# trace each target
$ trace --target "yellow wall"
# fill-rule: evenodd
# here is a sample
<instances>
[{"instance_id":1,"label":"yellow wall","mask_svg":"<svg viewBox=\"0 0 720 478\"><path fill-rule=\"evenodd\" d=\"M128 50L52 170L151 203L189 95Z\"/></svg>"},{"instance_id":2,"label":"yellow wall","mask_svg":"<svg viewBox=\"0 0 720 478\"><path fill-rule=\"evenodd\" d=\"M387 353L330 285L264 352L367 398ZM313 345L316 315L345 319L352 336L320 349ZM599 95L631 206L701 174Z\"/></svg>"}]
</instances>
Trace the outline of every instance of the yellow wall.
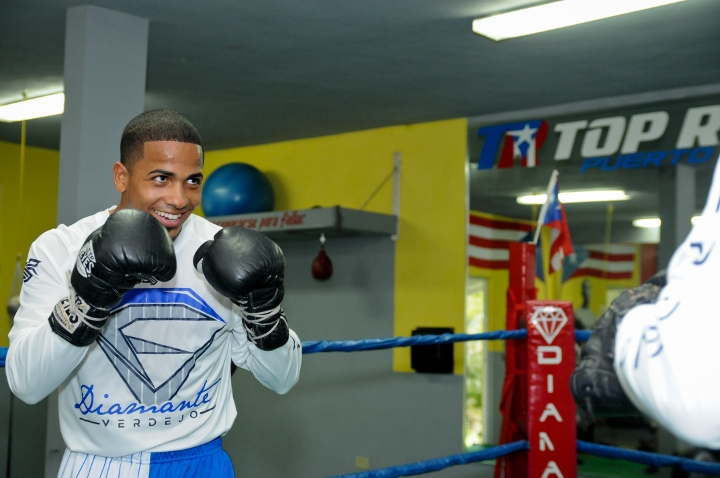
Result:
<instances>
[{"instance_id":1,"label":"yellow wall","mask_svg":"<svg viewBox=\"0 0 720 478\"><path fill-rule=\"evenodd\" d=\"M0 304L2 308L0 324L0 346L8 346L9 321L5 309L14 273L17 254L23 254L23 264L31 242L42 233L56 226L58 184L59 152L41 148L27 147L26 154L25 174L22 213L19 209L21 205L19 200L20 145L0 141L0 252Z\"/></svg>"},{"instance_id":2,"label":"yellow wall","mask_svg":"<svg viewBox=\"0 0 720 478\"><path fill-rule=\"evenodd\" d=\"M204 172L207 178L218 167L231 162L245 162L253 165L267 174L273 185L276 195L275 210L298 209L339 205L348 208L359 208L393 169L393 156L396 151L402 154L400 237L396 245L395 284L395 335L409 336L414 328L420 326L453 327L456 333L464 332L464 313L466 262L466 136L467 126L465 118L424 124L397 126L330 136L224 150L207 152ZM366 210L382 213L392 213L392 187L389 181L368 205ZM394 366L397 371L411 371L409 348L395 349ZM455 371L462 374L464 357L462 344L455 345Z\"/></svg>"}]
</instances>

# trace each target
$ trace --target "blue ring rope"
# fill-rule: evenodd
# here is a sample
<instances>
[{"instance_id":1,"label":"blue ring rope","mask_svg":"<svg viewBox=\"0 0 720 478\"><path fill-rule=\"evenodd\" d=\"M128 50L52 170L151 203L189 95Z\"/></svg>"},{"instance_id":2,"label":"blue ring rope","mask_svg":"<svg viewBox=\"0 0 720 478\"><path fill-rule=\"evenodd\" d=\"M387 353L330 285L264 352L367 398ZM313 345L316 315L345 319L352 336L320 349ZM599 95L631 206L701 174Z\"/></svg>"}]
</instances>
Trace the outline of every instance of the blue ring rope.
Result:
<instances>
[{"instance_id":1,"label":"blue ring rope","mask_svg":"<svg viewBox=\"0 0 720 478\"><path fill-rule=\"evenodd\" d=\"M592 334L592 330L575 330L575 335L576 341L581 342L587 342Z\"/></svg>"},{"instance_id":2,"label":"blue ring rope","mask_svg":"<svg viewBox=\"0 0 720 478\"><path fill-rule=\"evenodd\" d=\"M409 337L397 337L339 341L302 341L303 354L310 354L320 352L349 352L375 350L418 345L431 345L479 340L497 340L520 339L527 337L527 329L520 329L507 331L503 330L478 334L453 334L431 335L420 335ZM587 341L592 331L579 330L575 331L576 341Z\"/></svg>"},{"instance_id":3,"label":"blue ring rope","mask_svg":"<svg viewBox=\"0 0 720 478\"><path fill-rule=\"evenodd\" d=\"M303 342L303 354L321 352L338 351L373 350L415 345L424 345L479 340L517 339L526 337L528 332L524 329L509 331L499 331L480 334L449 334L416 336L405 338L372 339L348 341L325 341ZM437 470L452 466L496 458L520 450L528 449L528 441L521 441L466 454L461 454L373 471L341 476L345 478L385 478L415 475ZM686 471L702 473L720 476L720 464L703 462L679 457L629 450L577 440L577 451L610 458L617 458L654 466L679 466ZM575 332L577 341L587 341L592 331L579 330ZM0 347L0 367L4 367L8 349L7 347Z\"/></svg>"},{"instance_id":4,"label":"blue ring rope","mask_svg":"<svg viewBox=\"0 0 720 478\"><path fill-rule=\"evenodd\" d=\"M416 475L440 470L453 466L465 464L497 458L517 451L530 449L528 441L522 440L474 452L462 454L457 454L439 458L364 472L336 476L332 478L389 478Z\"/></svg>"},{"instance_id":5,"label":"blue ring rope","mask_svg":"<svg viewBox=\"0 0 720 478\"><path fill-rule=\"evenodd\" d=\"M309 354L319 352L341 351L346 352L374 350L421 345L430 345L477 340L496 340L519 339L527 337L527 329L519 329L508 331L499 331L477 334L456 334L428 335L420 335L409 337L397 337L357 340L339 341L307 341L302 343L303 354Z\"/></svg>"},{"instance_id":6,"label":"blue ring rope","mask_svg":"<svg viewBox=\"0 0 720 478\"><path fill-rule=\"evenodd\" d=\"M527 338L526 328L508 331L499 331L477 334L453 334L431 335L421 335L409 337L398 337L374 339L339 341L306 341L302 343L303 354L310 354L320 352L344 351L344 352L376 350L399 347L406 347L416 345L430 345L478 340L502 340ZM575 330L576 340L583 342L588 340L592 331L582 330ZM8 349L7 347L0 347L0 367L4 367Z\"/></svg>"},{"instance_id":7,"label":"blue ring rope","mask_svg":"<svg viewBox=\"0 0 720 478\"><path fill-rule=\"evenodd\" d=\"M530 445L527 441L518 441L474 452L454 455L385 468L346 475L339 475L331 478L393 478L403 476L419 475L448 468L452 466L468 464L500 457L519 451L529 449ZM720 476L720 464L701 461L641 451L629 450L577 440L577 446L578 452L609 458L614 458L654 466L680 466L684 471Z\"/></svg>"},{"instance_id":8,"label":"blue ring rope","mask_svg":"<svg viewBox=\"0 0 720 478\"><path fill-rule=\"evenodd\" d=\"M434 459L363 472L336 476L331 478L392 478L422 474L441 470L449 467L497 458L517 451L529 449L529 443L525 441L517 441L507 444L498 446L475 452L460 454ZM678 457L624 449L577 440L577 451L607 458L615 458L660 467L679 466L686 471L720 476L720 464L705 462Z\"/></svg>"},{"instance_id":9,"label":"blue ring rope","mask_svg":"<svg viewBox=\"0 0 720 478\"><path fill-rule=\"evenodd\" d=\"M695 472L720 476L720 464L716 463L705 462L679 457L625 449L603 445L577 440L577 451L602 457L611 458L616 458L659 467L674 466L679 466L684 470L690 472Z\"/></svg>"}]
</instances>

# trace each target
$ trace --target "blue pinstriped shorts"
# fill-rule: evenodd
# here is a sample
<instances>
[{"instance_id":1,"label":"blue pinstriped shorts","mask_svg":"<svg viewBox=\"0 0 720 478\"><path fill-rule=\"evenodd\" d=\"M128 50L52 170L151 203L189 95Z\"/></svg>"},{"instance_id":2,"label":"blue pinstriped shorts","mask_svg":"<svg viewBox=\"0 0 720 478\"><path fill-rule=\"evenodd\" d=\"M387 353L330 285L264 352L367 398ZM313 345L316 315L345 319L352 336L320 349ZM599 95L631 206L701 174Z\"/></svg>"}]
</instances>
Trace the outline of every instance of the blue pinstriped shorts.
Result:
<instances>
[{"instance_id":1,"label":"blue pinstriped shorts","mask_svg":"<svg viewBox=\"0 0 720 478\"><path fill-rule=\"evenodd\" d=\"M199 446L184 450L165 452L143 452L125 456L112 458L73 452L66 450L63 457L58 478L193 478L198 477L233 478L234 474L232 464L228 455L222 448L222 443L220 437L214 440Z\"/></svg>"}]
</instances>

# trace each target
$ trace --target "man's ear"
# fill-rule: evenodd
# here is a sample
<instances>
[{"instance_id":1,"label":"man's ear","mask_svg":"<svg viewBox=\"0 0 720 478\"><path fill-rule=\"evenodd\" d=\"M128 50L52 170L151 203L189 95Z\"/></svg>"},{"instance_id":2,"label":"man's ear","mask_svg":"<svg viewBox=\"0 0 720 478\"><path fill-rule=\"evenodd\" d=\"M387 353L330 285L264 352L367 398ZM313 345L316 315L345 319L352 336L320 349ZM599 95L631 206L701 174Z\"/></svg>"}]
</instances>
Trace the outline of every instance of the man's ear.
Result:
<instances>
[{"instance_id":1,"label":"man's ear","mask_svg":"<svg viewBox=\"0 0 720 478\"><path fill-rule=\"evenodd\" d=\"M115 162L113 166L113 173L114 183L115 187L118 192L123 193L126 191L129 178L129 174L128 170L125 165L119 162Z\"/></svg>"}]
</instances>

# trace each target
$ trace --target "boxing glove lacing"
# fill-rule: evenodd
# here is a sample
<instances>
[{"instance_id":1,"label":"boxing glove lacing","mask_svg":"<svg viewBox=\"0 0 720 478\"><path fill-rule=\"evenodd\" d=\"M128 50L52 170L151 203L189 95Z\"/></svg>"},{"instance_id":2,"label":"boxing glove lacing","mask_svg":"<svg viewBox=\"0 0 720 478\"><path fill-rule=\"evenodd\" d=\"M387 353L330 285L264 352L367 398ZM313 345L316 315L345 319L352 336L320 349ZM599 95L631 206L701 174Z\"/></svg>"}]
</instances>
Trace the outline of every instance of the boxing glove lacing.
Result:
<instances>
[{"instance_id":1,"label":"boxing glove lacing","mask_svg":"<svg viewBox=\"0 0 720 478\"><path fill-rule=\"evenodd\" d=\"M93 306L87 303L82 297L78 296L74 288L70 285L71 273L67 270L66 275L68 280L69 290L68 300L71 313L77 316L79 320L92 329L99 330L104 326L108 315L111 310ZM105 316L100 318L88 315L89 310L99 311ZM98 326L93 324L97 323L101 324Z\"/></svg>"},{"instance_id":2,"label":"boxing glove lacing","mask_svg":"<svg viewBox=\"0 0 720 478\"><path fill-rule=\"evenodd\" d=\"M287 324L287 321L281 309L281 305L267 311L257 312L251 312L247 311L247 300L232 300L240 309L243 320L243 324L250 340L257 345L257 341L271 334L277 327L281 320ZM254 335L257 333L247 324L251 324L261 326L272 326L269 331L261 335ZM267 320L274 317L279 314L279 318L273 321Z\"/></svg>"}]
</instances>

